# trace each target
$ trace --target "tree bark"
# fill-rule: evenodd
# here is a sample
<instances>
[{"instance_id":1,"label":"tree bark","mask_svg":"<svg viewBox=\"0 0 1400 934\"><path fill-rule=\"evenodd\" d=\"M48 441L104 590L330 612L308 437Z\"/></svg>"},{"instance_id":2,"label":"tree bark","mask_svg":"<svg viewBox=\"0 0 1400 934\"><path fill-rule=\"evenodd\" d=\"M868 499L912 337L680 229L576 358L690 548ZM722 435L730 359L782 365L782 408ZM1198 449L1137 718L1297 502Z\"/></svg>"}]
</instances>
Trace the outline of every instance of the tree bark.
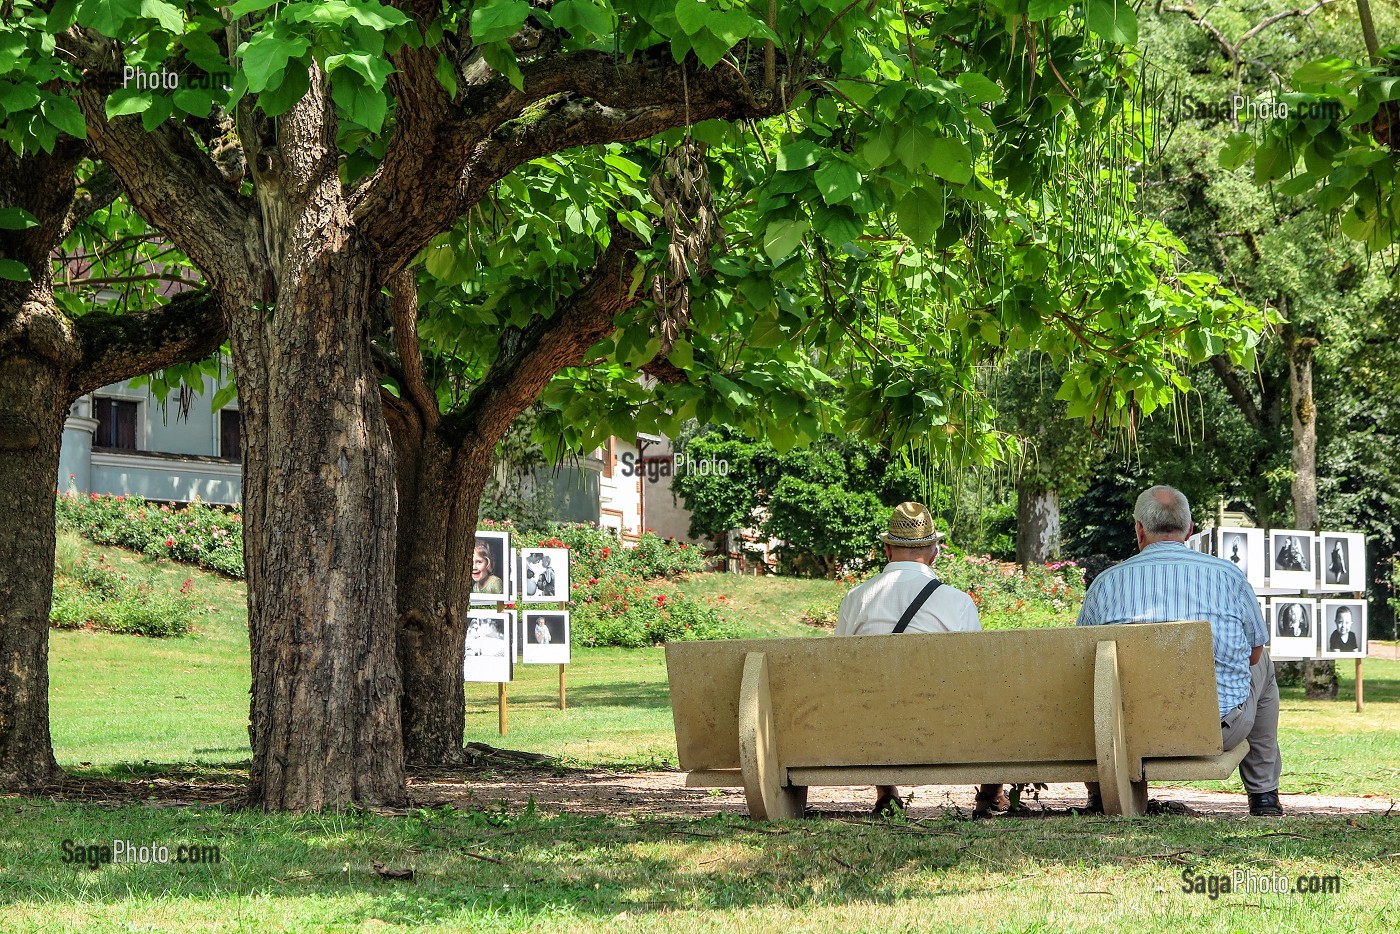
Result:
<instances>
[{"instance_id":1,"label":"tree bark","mask_svg":"<svg viewBox=\"0 0 1400 934\"><path fill-rule=\"evenodd\" d=\"M229 322L244 425L245 544L253 679L250 718L252 802L268 810L338 810L350 804L399 805L406 800L400 725L400 679L393 634L396 509L392 454L367 338L377 283L370 258L354 249L354 238L337 228L331 201L304 211L290 234L277 303L267 314L234 313Z\"/></svg>"},{"instance_id":2,"label":"tree bark","mask_svg":"<svg viewBox=\"0 0 1400 934\"><path fill-rule=\"evenodd\" d=\"M1298 335L1292 327L1285 327L1283 334L1289 363L1292 422L1292 494L1295 528L1317 531L1319 521L1317 499L1316 455L1317 449L1316 407L1313 396L1312 371L1313 356L1318 344L1317 339ZM1328 660L1303 660L1301 673L1306 697L1310 699L1335 699L1340 688L1335 662Z\"/></svg>"},{"instance_id":3,"label":"tree bark","mask_svg":"<svg viewBox=\"0 0 1400 934\"><path fill-rule=\"evenodd\" d=\"M1016 560L1023 568L1033 564L1041 564L1058 559L1060 552L1060 516L1058 491L1041 487L1021 481L1017 487L1017 523Z\"/></svg>"},{"instance_id":4,"label":"tree bark","mask_svg":"<svg viewBox=\"0 0 1400 934\"><path fill-rule=\"evenodd\" d=\"M32 358L0 356L0 519L6 532L0 536L0 787L12 791L35 791L62 777L53 753L49 726L48 633L53 584L55 541L55 490L60 446L67 407L64 376L54 365Z\"/></svg>"},{"instance_id":5,"label":"tree bark","mask_svg":"<svg viewBox=\"0 0 1400 934\"><path fill-rule=\"evenodd\" d=\"M396 431L395 451L399 481L399 534L397 560L398 604L397 628L399 659L404 676L403 729L406 762L415 767L457 764L464 760L465 703L461 668L471 587L470 569L480 497L494 461L494 445L462 446L454 450L435 431L412 442Z\"/></svg>"}]
</instances>

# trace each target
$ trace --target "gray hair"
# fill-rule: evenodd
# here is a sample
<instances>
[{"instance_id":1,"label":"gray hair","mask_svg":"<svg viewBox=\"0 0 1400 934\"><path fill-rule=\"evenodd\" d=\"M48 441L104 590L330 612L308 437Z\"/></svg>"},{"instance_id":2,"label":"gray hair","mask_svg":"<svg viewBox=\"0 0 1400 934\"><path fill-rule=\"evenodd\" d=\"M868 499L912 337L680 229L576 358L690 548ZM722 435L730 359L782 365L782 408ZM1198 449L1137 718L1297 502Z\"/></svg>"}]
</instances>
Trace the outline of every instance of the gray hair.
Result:
<instances>
[{"instance_id":1,"label":"gray hair","mask_svg":"<svg viewBox=\"0 0 1400 934\"><path fill-rule=\"evenodd\" d=\"M1192 525L1190 505L1183 493L1169 486L1157 485L1146 490L1138 497L1134 510L1134 517L1148 535L1189 532Z\"/></svg>"}]
</instances>

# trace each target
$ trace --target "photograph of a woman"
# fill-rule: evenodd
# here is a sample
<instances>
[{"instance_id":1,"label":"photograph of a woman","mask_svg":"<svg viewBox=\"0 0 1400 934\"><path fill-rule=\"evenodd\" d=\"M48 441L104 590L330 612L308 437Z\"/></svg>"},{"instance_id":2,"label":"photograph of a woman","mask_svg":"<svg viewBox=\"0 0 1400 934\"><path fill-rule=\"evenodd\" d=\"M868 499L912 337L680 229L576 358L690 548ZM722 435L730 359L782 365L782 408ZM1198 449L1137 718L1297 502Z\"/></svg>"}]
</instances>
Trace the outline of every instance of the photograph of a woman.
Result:
<instances>
[{"instance_id":1,"label":"photograph of a woman","mask_svg":"<svg viewBox=\"0 0 1400 934\"><path fill-rule=\"evenodd\" d=\"M511 589L510 585L509 534L502 532L478 532L470 560L470 571L472 584L470 602L492 604L510 600Z\"/></svg>"}]
</instances>

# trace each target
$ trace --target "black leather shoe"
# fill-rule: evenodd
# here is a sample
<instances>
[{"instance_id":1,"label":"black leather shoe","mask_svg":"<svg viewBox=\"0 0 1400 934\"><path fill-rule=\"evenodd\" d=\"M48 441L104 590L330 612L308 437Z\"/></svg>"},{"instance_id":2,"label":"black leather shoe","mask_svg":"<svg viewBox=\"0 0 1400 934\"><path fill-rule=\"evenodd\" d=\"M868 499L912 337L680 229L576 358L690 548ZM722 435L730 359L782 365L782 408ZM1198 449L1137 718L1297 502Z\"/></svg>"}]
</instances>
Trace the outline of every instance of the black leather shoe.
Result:
<instances>
[{"instance_id":1,"label":"black leather shoe","mask_svg":"<svg viewBox=\"0 0 1400 934\"><path fill-rule=\"evenodd\" d=\"M886 817L904 813L906 806L906 801L895 795L882 795L877 801L871 812L874 816Z\"/></svg>"},{"instance_id":2,"label":"black leather shoe","mask_svg":"<svg viewBox=\"0 0 1400 934\"><path fill-rule=\"evenodd\" d=\"M1284 812L1276 790L1262 793L1248 793L1250 815L1260 817L1282 817Z\"/></svg>"}]
</instances>

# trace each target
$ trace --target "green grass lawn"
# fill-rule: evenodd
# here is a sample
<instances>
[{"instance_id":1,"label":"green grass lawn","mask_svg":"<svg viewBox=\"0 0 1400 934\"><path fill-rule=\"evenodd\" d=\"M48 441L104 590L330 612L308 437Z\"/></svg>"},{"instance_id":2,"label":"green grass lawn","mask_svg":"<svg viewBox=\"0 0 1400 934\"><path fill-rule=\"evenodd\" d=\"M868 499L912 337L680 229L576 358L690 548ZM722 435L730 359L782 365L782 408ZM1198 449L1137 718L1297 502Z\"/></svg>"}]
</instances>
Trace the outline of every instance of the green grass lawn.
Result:
<instances>
[{"instance_id":1,"label":"green grass lawn","mask_svg":"<svg viewBox=\"0 0 1400 934\"><path fill-rule=\"evenodd\" d=\"M0 797L0 931L139 930L301 931L385 930L558 931L942 930L1061 931L1394 930L1400 923L1400 817L1290 818L1274 822L1155 818L1131 821L1077 818L754 824L742 818L598 818L537 813L424 810L393 818L363 813L322 816L267 815L234 809L56 803L44 798ZM227 775L247 759L248 646L241 583L107 549L110 560L151 566L176 588L188 577L201 610L193 637L165 640L89 632L53 632L51 653L52 722L58 759L76 775L119 778L167 773ZM662 650L582 649L567 670L569 709L559 712L557 666L519 666L510 691L510 733L498 737L495 685L468 685L468 739L562 756L571 765L646 768L675 764ZM1366 713L1354 712L1350 664L1337 703L1304 702L1298 689L1285 689L1283 711L1284 790L1345 794L1395 793L1400 780L1400 662L1366 662ZM695 594L727 595L730 617L766 635L818 634L795 620L806 604L840 592L829 582L699 575L678 585ZM93 871L62 862L64 839L79 843L202 844L221 848L217 866L105 865ZM1263 875L1336 874L1342 889L1335 894L1186 894L1181 875L1224 876L1237 869ZM370 868L373 861L416 870L413 881L380 880Z\"/></svg>"}]
</instances>

